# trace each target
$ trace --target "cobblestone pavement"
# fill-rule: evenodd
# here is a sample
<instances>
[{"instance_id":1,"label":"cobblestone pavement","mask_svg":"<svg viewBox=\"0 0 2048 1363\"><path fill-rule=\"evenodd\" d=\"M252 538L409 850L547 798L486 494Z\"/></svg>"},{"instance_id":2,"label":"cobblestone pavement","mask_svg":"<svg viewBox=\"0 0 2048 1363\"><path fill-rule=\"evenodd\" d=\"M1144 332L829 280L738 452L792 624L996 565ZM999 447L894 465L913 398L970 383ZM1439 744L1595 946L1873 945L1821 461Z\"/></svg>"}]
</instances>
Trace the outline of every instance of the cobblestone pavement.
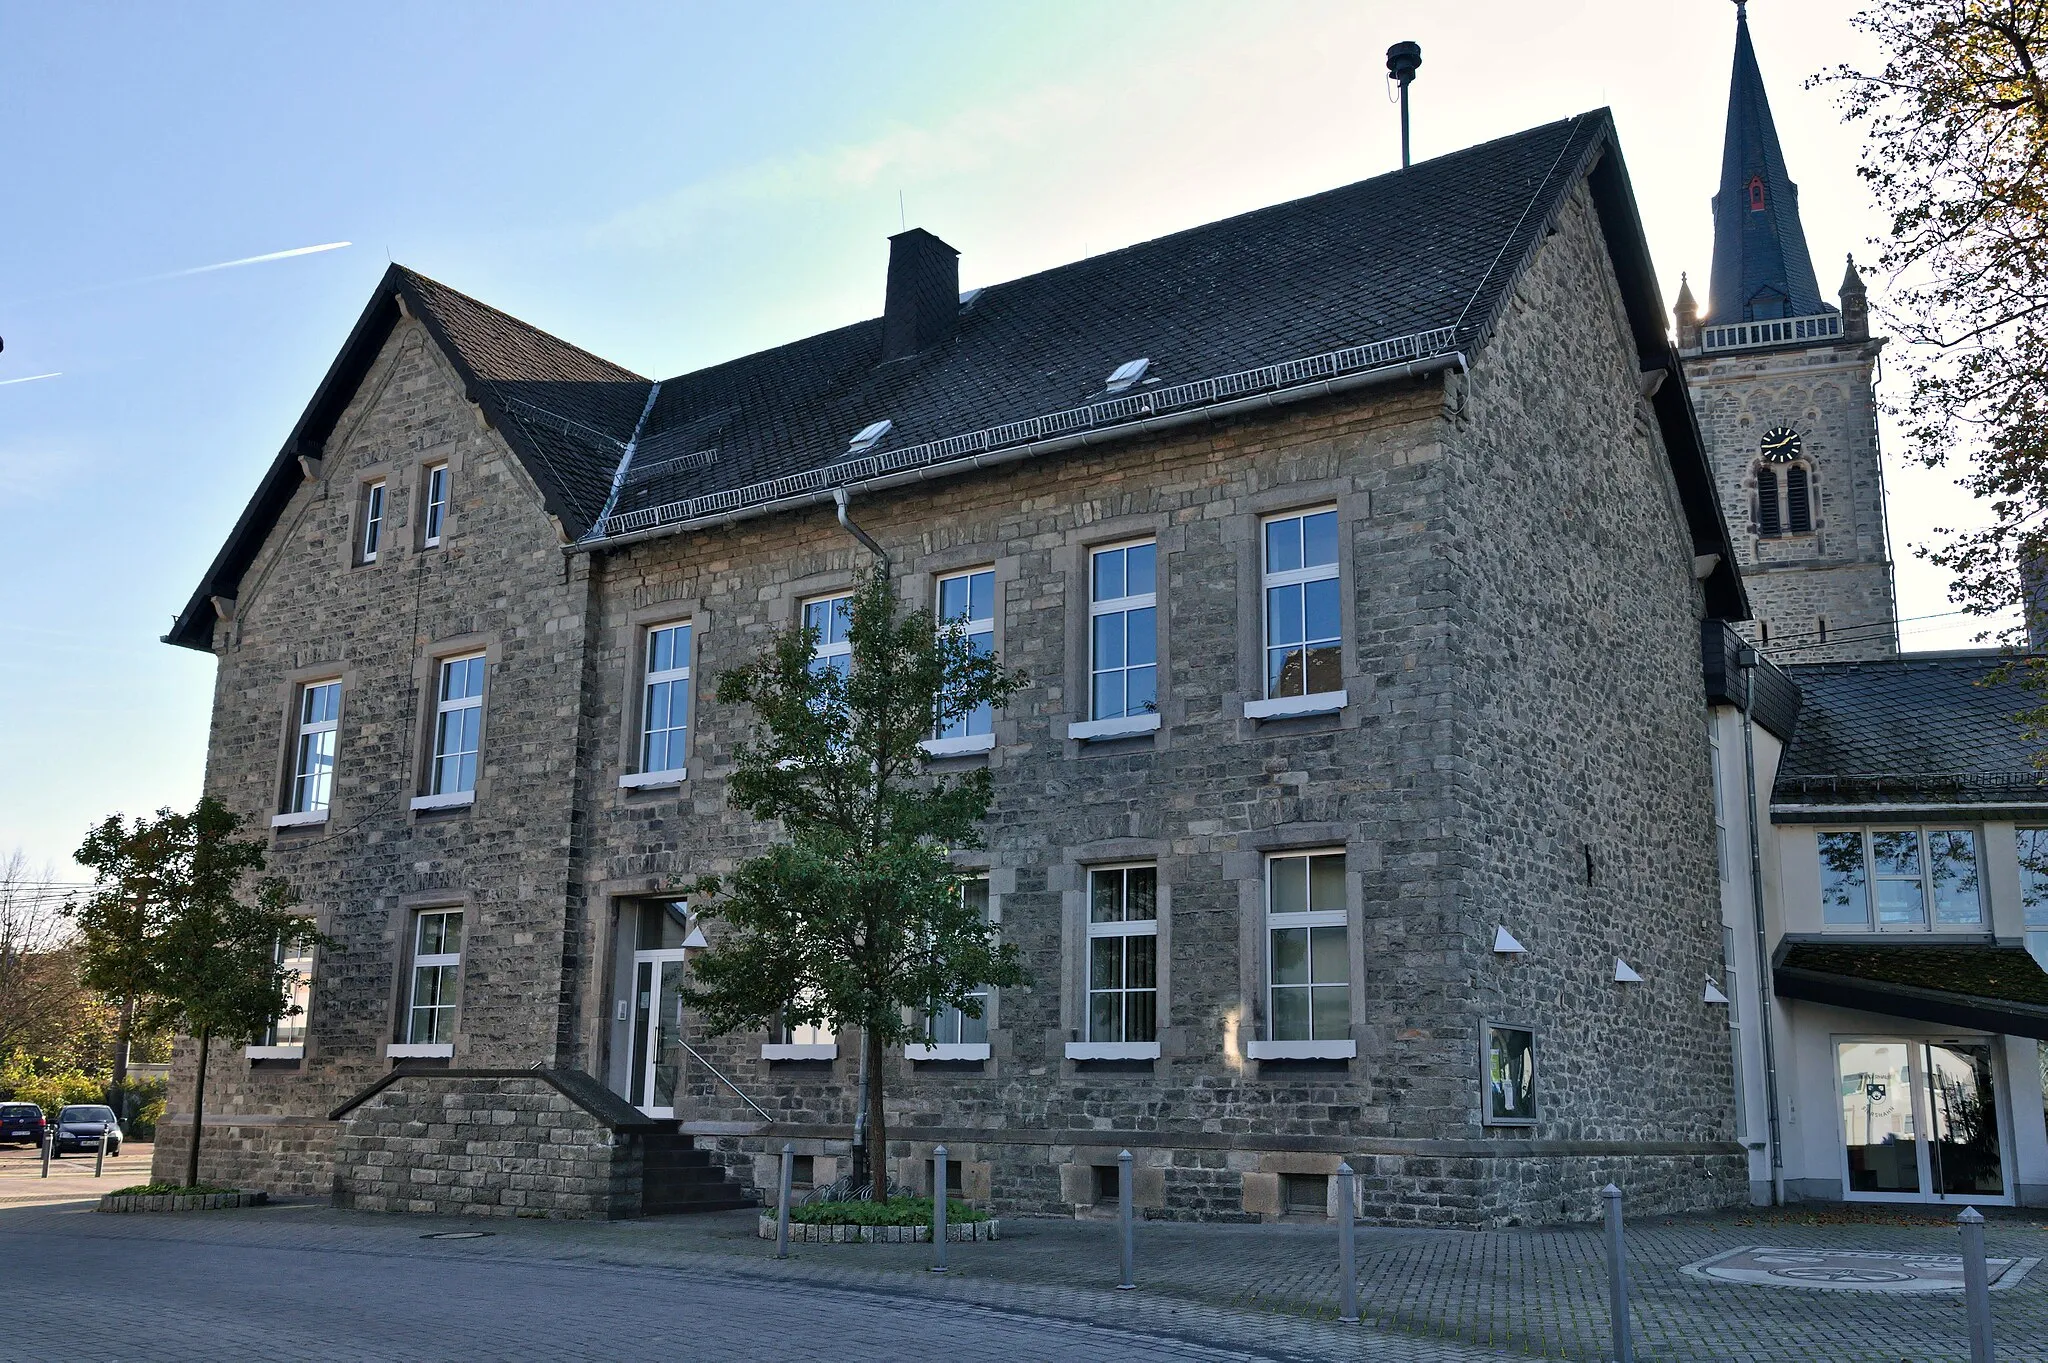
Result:
<instances>
[{"instance_id":1,"label":"cobblestone pavement","mask_svg":"<svg viewBox=\"0 0 2048 1363\"><path fill-rule=\"evenodd\" d=\"M106 1159L102 1177L94 1179L94 1157L69 1155L51 1161L49 1178L43 1179L39 1148L19 1145L0 1146L0 1208L66 1198L95 1197L110 1190L149 1180L151 1145L129 1142L122 1155Z\"/></svg>"},{"instance_id":2,"label":"cobblestone pavement","mask_svg":"<svg viewBox=\"0 0 2048 1363\"><path fill-rule=\"evenodd\" d=\"M1325 1224L1251 1226L1140 1225L1137 1292L1116 1293L1114 1223L1010 1219L999 1243L951 1245L949 1275L929 1274L930 1246L797 1245L781 1264L745 1213L621 1223L471 1222L336 1212L310 1202L237 1212L108 1217L72 1204L6 1207L5 1155L0 1158L0 1320L12 1319L12 1265L75 1252L127 1263L209 1264L231 1281L244 1261L257 1279L317 1285L354 1311L434 1285L413 1356L431 1357L462 1291L514 1322L527 1301L576 1302L577 1334L602 1356L632 1356L630 1321L694 1321L675 1279L721 1294L705 1314L748 1327L695 1357L729 1357L767 1319L821 1321L826 1297L848 1322L820 1339L867 1339L865 1321L892 1321L898 1357L921 1355L959 1329L982 1341L1026 1339L996 1356L1053 1358L1086 1348L1096 1357L1363 1358L1398 1363L1537 1357L1594 1360L1605 1357L1604 1269L1597 1231L1587 1228L1470 1232L1359 1228L1362 1327L1337 1325L1334 1231ZM1774 1360L1934 1363L1968 1358L1960 1294L1909 1297L1711 1283L1684 1276L1682 1266L1740 1245L1957 1253L1952 1212L1869 1209L1654 1219L1629 1226L1637 1354L1645 1363ZM2002 1360L2048 1360L2048 1262L1992 1297ZM2048 1228L2040 1215L1993 1214L1988 1240L1994 1256L2048 1258ZM431 1232L488 1229L479 1240L422 1240ZM693 1323L666 1327L673 1342L698 1338ZM367 1264L401 1264L387 1286L379 1278ZM1082 1327L1119 1332L1109 1346ZM382 1357L357 1340L348 1356ZM400 1313L369 1318L397 1330ZM513 1353L522 1334L506 1324Z\"/></svg>"}]
</instances>

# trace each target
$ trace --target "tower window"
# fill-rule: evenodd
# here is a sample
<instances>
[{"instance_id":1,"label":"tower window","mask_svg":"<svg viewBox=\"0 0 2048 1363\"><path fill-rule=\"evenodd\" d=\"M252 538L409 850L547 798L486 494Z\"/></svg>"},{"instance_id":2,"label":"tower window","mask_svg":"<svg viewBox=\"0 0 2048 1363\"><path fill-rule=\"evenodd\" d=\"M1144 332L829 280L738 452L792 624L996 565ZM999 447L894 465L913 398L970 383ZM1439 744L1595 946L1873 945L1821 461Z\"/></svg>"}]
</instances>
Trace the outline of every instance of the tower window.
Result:
<instances>
[{"instance_id":1,"label":"tower window","mask_svg":"<svg viewBox=\"0 0 2048 1363\"><path fill-rule=\"evenodd\" d=\"M1786 521L1789 532L1795 534L1811 533L1812 528L1811 503L1808 470L1800 464L1786 469Z\"/></svg>"},{"instance_id":2,"label":"tower window","mask_svg":"<svg viewBox=\"0 0 2048 1363\"><path fill-rule=\"evenodd\" d=\"M1763 537L1776 537L1782 534L1779 481L1776 469L1771 467L1762 467L1757 470L1757 522L1759 534Z\"/></svg>"},{"instance_id":3,"label":"tower window","mask_svg":"<svg viewBox=\"0 0 2048 1363\"><path fill-rule=\"evenodd\" d=\"M1748 186L1749 204L1751 211L1762 211L1765 207L1765 191L1763 179L1759 176L1752 178Z\"/></svg>"}]
</instances>

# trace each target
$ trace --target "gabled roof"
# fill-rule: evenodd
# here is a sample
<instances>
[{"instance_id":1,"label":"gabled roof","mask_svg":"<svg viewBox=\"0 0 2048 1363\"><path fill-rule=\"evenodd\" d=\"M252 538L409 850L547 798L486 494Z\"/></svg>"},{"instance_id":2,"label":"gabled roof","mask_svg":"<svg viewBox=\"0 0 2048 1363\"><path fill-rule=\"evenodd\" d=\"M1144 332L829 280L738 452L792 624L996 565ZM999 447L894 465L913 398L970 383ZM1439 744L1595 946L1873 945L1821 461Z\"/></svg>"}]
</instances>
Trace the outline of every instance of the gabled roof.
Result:
<instances>
[{"instance_id":1,"label":"gabled roof","mask_svg":"<svg viewBox=\"0 0 2048 1363\"><path fill-rule=\"evenodd\" d=\"M1780 762L1772 797L1774 806L1819 807L1880 804L1994 806L2048 803L2048 775L2033 765L2040 745L2027 739L2018 716L2041 702L2017 680L1989 681L1993 673L2011 658L1994 651L1904 656L1876 661L1785 666L1803 696L1795 733Z\"/></svg>"},{"instance_id":2,"label":"gabled roof","mask_svg":"<svg viewBox=\"0 0 2048 1363\"><path fill-rule=\"evenodd\" d=\"M1604 109L1506 137L1403 170L982 289L963 304L953 336L918 355L882 364L883 319L873 319L653 384L422 277L394 267L285 452L169 640L207 647L206 596L227 594L297 482L288 456L324 437L370 361L392 322L386 299L400 296L448 349L478 402L534 474L569 534L594 549L620 536L684 530L706 514L760 514L866 481L877 469L962 470L994 448L1035 450L1048 432L1086 430L1090 439L1143 426L1163 410L1210 411L1252 394L1307 390L1334 377L1413 372L1418 362L1481 351L1521 274L1578 182L1588 181L1620 281L1640 367L1680 373L1610 116ZM1747 610L1685 383L1665 382L1653 398L1697 553L1721 555L1707 586L1714 614L1741 619ZM1149 357L1144 383L1112 400L1104 381L1121 363ZM848 463L848 440L884 417L893 425L867 461Z\"/></svg>"},{"instance_id":3,"label":"gabled roof","mask_svg":"<svg viewBox=\"0 0 2048 1363\"><path fill-rule=\"evenodd\" d=\"M1836 311L1820 295L1798 209L1796 185L1790 180L1748 28L1745 8L1739 8L1719 189L1713 200L1715 235L1708 323L1729 323L1771 316L1798 317ZM1760 295L1779 300L1780 311L1750 311ZM1752 207L1752 183L1760 183L1762 207Z\"/></svg>"}]
</instances>

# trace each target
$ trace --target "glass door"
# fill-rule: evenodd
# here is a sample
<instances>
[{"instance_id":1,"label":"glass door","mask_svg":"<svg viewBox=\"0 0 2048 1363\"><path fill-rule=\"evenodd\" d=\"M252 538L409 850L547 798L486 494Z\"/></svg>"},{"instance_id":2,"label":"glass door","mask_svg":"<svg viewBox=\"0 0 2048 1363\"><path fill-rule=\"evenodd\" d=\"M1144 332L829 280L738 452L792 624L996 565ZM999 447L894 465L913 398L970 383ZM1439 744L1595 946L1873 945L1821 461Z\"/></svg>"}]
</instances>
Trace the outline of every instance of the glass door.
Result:
<instances>
[{"instance_id":1,"label":"glass door","mask_svg":"<svg viewBox=\"0 0 2048 1363\"><path fill-rule=\"evenodd\" d=\"M639 951L635 953L635 971L632 1066L629 1081L629 1101L652 1117L674 1117L675 1097L682 1069L681 992L685 954L680 950Z\"/></svg>"},{"instance_id":2,"label":"glass door","mask_svg":"<svg viewBox=\"0 0 2048 1363\"><path fill-rule=\"evenodd\" d=\"M1848 1198L1859 1200L1940 1200L2010 1201L2010 1193L2003 1164L1995 1069L1989 1042L1886 1039L1837 1042L1837 1079Z\"/></svg>"}]
</instances>

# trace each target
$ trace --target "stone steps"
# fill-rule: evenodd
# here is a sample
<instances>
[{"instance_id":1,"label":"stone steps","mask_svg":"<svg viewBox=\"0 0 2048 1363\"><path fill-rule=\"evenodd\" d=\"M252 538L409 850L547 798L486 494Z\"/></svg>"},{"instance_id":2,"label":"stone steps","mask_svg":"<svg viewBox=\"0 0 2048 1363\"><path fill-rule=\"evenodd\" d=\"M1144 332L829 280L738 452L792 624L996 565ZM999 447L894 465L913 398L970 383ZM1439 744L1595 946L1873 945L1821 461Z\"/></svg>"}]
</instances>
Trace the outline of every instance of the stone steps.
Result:
<instances>
[{"instance_id":1,"label":"stone steps","mask_svg":"<svg viewBox=\"0 0 2048 1363\"><path fill-rule=\"evenodd\" d=\"M662 1133L645 1136L642 1170L642 1214L650 1216L728 1210L757 1205L757 1199L721 1165L713 1163L708 1153L697 1148L692 1138L676 1133Z\"/></svg>"}]
</instances>

